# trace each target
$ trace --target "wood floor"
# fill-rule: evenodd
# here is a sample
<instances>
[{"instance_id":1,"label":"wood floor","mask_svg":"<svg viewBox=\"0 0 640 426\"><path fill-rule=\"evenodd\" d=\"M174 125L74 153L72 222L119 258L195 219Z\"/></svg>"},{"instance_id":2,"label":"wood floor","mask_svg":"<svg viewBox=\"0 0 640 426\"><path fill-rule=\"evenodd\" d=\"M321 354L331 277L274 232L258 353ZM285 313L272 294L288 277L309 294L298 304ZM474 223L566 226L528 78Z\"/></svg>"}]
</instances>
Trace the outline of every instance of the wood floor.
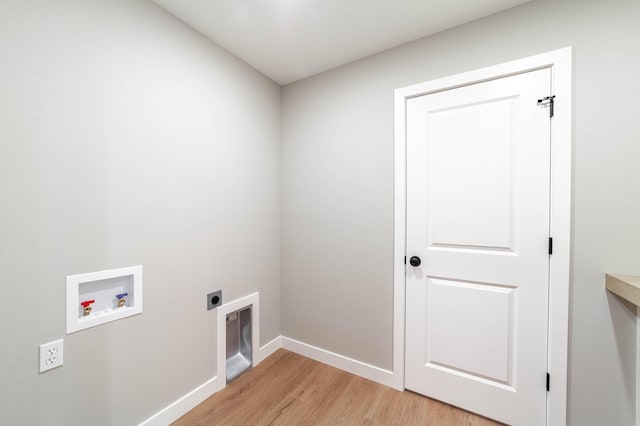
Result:
<instances>
[{"instance_id":1,"label":"wood floor","mask_svg":"<svg viewBox=\"0 0 640 426\"><path fill-rule=\"evenodd\" d=\"M497 423L442 403L407 391L400 392L285 350L280 349L256 367L239 377L224 389L209 398L176 421L174 425L388 425L496 425Z\"/></svg>"}]
</instances>

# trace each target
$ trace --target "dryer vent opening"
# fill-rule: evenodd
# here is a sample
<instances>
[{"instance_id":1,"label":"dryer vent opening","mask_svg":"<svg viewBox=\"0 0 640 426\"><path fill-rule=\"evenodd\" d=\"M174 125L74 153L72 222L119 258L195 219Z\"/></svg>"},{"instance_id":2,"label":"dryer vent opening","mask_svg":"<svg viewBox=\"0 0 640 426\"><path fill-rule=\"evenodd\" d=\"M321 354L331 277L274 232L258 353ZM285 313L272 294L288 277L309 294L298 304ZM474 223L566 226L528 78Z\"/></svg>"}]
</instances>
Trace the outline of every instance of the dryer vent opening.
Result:
<instances>
[{"instance_id":1,"label":"dryer vent opening","mask_svg":"<svg viewBox=\"0 0 640 426\"><path fill-rule=\"evenodd\" d=\"M252 366L252 323L251 319L252 313L251 305L240 310L227 314L226 319L226 379L228 383L233 380Z\"/></svg>"}]
</instances>

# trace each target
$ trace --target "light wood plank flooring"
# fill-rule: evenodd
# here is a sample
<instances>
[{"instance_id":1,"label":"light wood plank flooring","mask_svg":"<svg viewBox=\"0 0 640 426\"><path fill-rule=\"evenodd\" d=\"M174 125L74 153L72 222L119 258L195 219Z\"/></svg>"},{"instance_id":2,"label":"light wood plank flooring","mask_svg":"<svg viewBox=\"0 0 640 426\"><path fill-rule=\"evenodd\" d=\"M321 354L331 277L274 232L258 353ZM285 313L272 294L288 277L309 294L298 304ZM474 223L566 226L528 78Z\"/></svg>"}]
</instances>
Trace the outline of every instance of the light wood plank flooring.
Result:
<instances>
[{"instance_id":1,"label":"light wood plank flooring","mask_svg":"<svg viewBox=\"0 0 640 426\"><path fill-rule=\"evenodd\" d=\"M223 390L215 394L176 421L174 425L379 425L497 425L497 423L445 404L407 391L400 392L285 350L280 349L256 367L236 379Z\"/></svg>"}]
</instances>

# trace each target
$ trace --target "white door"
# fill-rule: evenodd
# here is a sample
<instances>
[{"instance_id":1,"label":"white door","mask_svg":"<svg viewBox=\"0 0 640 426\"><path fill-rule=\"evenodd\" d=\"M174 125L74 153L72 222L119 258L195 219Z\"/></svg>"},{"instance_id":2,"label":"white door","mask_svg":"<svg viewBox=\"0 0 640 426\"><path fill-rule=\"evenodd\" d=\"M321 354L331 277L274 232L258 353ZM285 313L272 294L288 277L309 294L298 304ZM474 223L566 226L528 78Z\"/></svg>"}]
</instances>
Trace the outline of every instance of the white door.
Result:
<instances>
[{"instance_id":1,"label":"white door","mask_svg":"<svg viewBox=\"0 0 640 426\"><path fill-rule=\"evenodd\" d=\"M543 425L546 421L546 392L549 256L550 145L550 109L538 106L537 100L550 95L550 69L543 69L417 97L407 101L407 244L405 386L410 390L509 424L522 425ZM420 258L420 266L411 266L410 261L413 256Z\"/></svg>"}]
</instances>

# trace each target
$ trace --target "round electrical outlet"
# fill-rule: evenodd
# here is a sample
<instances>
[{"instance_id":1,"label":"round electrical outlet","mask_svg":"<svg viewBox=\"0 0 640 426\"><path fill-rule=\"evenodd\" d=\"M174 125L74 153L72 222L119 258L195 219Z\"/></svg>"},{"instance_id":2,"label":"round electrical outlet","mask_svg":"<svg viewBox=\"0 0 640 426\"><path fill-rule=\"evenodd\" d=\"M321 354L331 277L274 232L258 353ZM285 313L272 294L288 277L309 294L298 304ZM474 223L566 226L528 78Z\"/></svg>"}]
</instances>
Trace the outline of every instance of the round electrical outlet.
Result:
<instances>
[{"instance_id":1,"label":"round electrical outlet","mask_svg":"<svg viewBox=\"0 0 640 426\"><path fill-rule=\"evenodd\" d=\"M222 294L221 290L217 290L219 291L212 292L207 294L207 309L210 310L215 308L221 305L222 303Z\"/></svg>"}]
</instances>

